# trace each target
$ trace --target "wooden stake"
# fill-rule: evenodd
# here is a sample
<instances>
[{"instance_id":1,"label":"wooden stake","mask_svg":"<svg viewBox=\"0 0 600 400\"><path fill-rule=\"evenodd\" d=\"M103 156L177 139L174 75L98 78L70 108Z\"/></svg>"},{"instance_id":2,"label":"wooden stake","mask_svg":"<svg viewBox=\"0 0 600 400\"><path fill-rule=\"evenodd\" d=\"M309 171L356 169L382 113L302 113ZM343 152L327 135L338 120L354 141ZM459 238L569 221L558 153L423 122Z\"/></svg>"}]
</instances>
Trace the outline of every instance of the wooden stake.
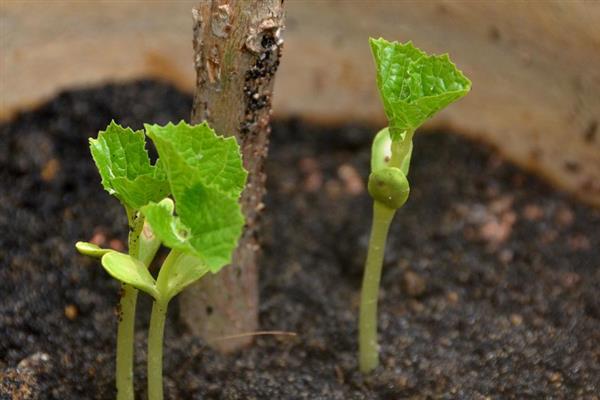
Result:
<instances>
[{"instance_id":1,"label":"wooden stake","mask_svg":"<svg viewBox=\"0 0 600 400\"><path fill-rule=\"evenodd\" d=\"M192 113L192 122L197 123L207 120L217 133L227 136L236 136L242 149L244 164L249 173L248 184L241 198L241 204L247 223L238 248L234 254L232 265L225 268L217 275L206 276L195 285L184 291L180 297L180 306L182 320L188 327L214 347L224 352L233 351L251 342L253 337L238 334L258 330L258 299L257 258L259 247L257 233L266 177L263 171L264 159L267 155L273 84L281 55L283 22L283 0L205 0L193 11L194 29L194 62L197 75L197 81ZM215 340L222 337L235 337L229 341Z\"/></svg>"}]
</instances>

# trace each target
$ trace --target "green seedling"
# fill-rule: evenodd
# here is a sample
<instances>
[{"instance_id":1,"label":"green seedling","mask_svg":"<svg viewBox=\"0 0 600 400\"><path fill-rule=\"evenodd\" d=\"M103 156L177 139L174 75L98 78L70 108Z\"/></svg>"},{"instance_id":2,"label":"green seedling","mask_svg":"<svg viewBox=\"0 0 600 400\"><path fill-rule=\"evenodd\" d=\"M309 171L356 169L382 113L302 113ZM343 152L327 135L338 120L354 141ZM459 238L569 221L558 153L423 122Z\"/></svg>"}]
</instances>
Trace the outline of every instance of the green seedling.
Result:
<instances>
[{"instance_id":1,"label":"green seedling","mask_svg":"<svg viewBox=\"0 0 600 400\"><path fill-rule=\"evenodd\" d=\"M386 242L390 224L397 210L407 201L410 189L407 178L413 147L412 140L415 130L440 110L467 94L472 84L451 61L447 55L435 56L429 55L415 47L411 42L404 43L391 42L381 39L369 39L377 71L377 83L389 126L383 129L375 136L372 147L371 172L368 182L368 190L373 200L373 219L362 286L359 322L359 368L365 374L376 368L379 362L379 347L377 341L377 312L378 294Z\"/></svg>"},{"instance_id":2,"label":"green seedling","mask_svg":"<svg viewBox=\"0 0 600 400\"><path fill-rule=\"evenodd\" d=\"M149 265L160 245L160 241L153 235L140 212L140 208L150 201L159 201L169 194L168 182L162 166L158 163L151 165L145 146L145 137L143 132L121 127L112 121L105 131L100 131L97 139L90 139L90 147L93 159L100 173L103 187L110 194L118 198L125 208L129 225L128 248L130 257L140 260L145 268ZM123 283L121 287L121 297L119 307L119 318L116 349L116 383L118 400L130 400L134 398L133 375L134 324L138 290L133 286ZM112 250L102 249L90 243L79 242L75 245L79 252L92 257L101 258L112 253Z\"/></svg>"},{"instance_id":3,"label":"green seedling","mask_svg":"<svg viewBox=\"0 0 600 400\"><path fill-rule=\"evenodd\" d=\"M109 274L133 291L141 290L154 298L148 338L148 395L150 400L163 399L162 372L163 335L167 308L170 300L188 286L208 273L215 273L229 263L242 231L244 220L239 203L239 197L245 185L247 174L243 167L239 147L235 139L219 137L207 124L190 126L183 122L176 125L145 125L145 133L155 144L159 157L158 161L146 175L131 175L127 181L143 183L144 191L132 184L120 185L118 190L111 186L113 192L125 205L136 232L135 221L142 220L144 227L138 241L139 248L133 252L136 242L130 242L129 254L103 249L88 243L78 243L77 247L82 253L101 258L102 265ZM141 137L141 150L144 148L144 134L120 128L118 140L111 140L109 145L102 147L104 158L92 152L103 179L115 176L114 168L105 168L105 160L119 159L125 161L123 171L130 172L140 159L146 160L137 149L140 145L127 147L134 135ZM157 242L171 249L155 279L147 268L158 247ZM117 386L119 399L133 399L133 388L118 385L124 373L130 378L127 383L132 383L130 371L120 370L117 364ZM146 237L152 238L153 247L145 245ZM123 389L129 397L120 397ZM105 134L101 132L97 141L101 140ZM132 345L132 338L126 345Z\"/></svg>"}]
</instances>

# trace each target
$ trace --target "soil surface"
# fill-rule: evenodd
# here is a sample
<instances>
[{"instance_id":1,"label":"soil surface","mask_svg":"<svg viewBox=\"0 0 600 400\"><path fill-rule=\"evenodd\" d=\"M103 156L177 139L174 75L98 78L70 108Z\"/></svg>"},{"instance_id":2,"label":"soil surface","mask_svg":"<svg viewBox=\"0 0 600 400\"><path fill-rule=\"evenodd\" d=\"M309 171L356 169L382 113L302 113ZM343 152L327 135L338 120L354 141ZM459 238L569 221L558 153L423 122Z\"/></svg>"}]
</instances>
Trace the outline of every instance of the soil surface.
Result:
<instances>
[{"instance_id":1,"label":"soil surface","mask_svg":"<svg viewBox=\"0 0 600 400\"><path fill-rule=\"evenodd\" d=\"M443 133L417 134L410 176L412 195L392 225L382 284L379 313L382 366L368 379L356 372L356 321L361 275L370 224L371 203L363 185L368 172L369 142L376 128L351 126L324 129L291 120L275 122L267 168L268 182L263 236L264 248L261 270L261 329L296 332L297 336L257 336L254 346L238 354L224 356L215 353L181 327L176 302L170 310L166 333L165 386L168 399L501 399L598 399L600 384L600 212L580 204L499 158L488 147ZM90 240L116 248L124 248L127 221L119 203L102 190L86 141L112 119L138 129L143 123L187 119L192 99L156 81L65 93L38 109L0 127L0 399L114 399L113 377L118 285L94 262L75 253L73 245L77 239ZM145 346L150 300L142 295L138 311L136 384L139 398L145 398Z\"/></svg>"}]
</instances>

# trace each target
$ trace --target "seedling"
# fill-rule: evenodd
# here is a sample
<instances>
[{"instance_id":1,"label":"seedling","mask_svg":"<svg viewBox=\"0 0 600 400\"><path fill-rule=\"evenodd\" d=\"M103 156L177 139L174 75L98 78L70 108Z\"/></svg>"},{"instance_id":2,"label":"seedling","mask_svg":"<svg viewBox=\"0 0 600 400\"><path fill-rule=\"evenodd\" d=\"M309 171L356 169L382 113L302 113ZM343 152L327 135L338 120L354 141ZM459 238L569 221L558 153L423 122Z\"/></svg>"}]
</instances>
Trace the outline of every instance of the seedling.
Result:
<instances>
[{"instance_id":1,"label":"seedling","mask_svg":"<svg viewBox=\"0 0 600 400\"><path fill-rule=\"evenodd\" d=\"M160 245L160 241L152 234L148 226L144 224L144 218L140 213L140 208L149 202L162 200L169 192L168 183L163 169L159 163L151 165L145 146L144 132L136 132L119 126L113 120L105 131L100 131L97 139L90 139L90 147L93 158L100 173L104 189L119 199L125 209L129 225L128 250L131 258L140 260L145 268L149 265ZM134 398L133 379L133 354L135 313L138 291L134 286L123 283L121 287L121 296L119 308L119 318L116 349L116 376L117 400L130 400ZM100 248L92 243L77 242L76 247L82 253L99 259L114 251Z\"/></svg>"},{"instance_id":2,"label":"seedling","mask_svg":"<svg viewBox=\"0 0 600 400\"><path fill-rule=\"evenodd\" d=\"M145 150L144 133L124 129L113 123L92 142L92 152L106 188L124 203L133 228L130 236L141 240L130 240L129 254L100 248L88 243L78 242L77 247L80 252L100 258L105 270L132 292L143 291L154 298L148 338L148 395L150 400L163 399L162 374L162 356L164 325L169 301L186 287L210 272L215 273L230 262L245 222L238 201L246 181L247 173L243 168L239 147L235 139L219 137L206 123L194 127L181 122L176 125L170 123L165 126L145 125L145 133L155 144L159 157L157 163L152 166ZM127 357L132 357L133 321L131 321L130 339L117 344L117 386L119 399L133 399L133 390L131 369L119 368L119 351L126 352ZM160 243L171 249L155 280L147 268L153 258ZM144 226L142 234L136 232L137 226ZM130 317L134 317L135 297ZM133 363L129 358L128 368Z\"/></svg>"},{"instance_id":3,"label":"seedling","mask_svg":"<svg viewBox=\"0 0 600 400\"><path fill-rule=\"evenodd\" d=\"M377 71L377 83L389 126L383 129L375 136L372 147L371 172L368 182L368 190L373 200L373 219L362 286L359 322L359 368L365 374L376 368L379 362L379 347L377 341L377 307L379 287L388 229L397 209L403 206L409 195L409 183L407 179L412 152L412 140L415 130L437 112L467 94L472 84L450 60L447 54L436 56L429 55L415 47L411 42L404 43L391 42L381 39L369 39Z\"/></svg>"}]
</instances>

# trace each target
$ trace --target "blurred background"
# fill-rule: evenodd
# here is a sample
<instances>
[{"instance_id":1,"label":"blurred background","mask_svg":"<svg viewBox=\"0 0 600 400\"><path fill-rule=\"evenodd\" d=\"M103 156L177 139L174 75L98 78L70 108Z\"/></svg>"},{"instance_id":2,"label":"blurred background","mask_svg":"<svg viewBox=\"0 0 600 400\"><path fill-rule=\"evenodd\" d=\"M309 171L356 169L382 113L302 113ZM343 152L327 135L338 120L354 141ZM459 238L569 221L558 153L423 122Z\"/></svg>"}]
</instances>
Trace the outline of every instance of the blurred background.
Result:
<instances>
[{"instance_id":1,"label":"blurred background","mask_svg":"<svg viewBox=\"0 0 600 400\"><path fill-rule=\"evenodd\" d=\"M323 123L346 123L350 121L380 125L385 123L374 81L373 65L367 43L369 35L400 41L412 40L418 47L433 53L447 52L473 82L472 94L441 113L430 125L482 140L495 146L503 155L590 203L600 206L600 2L596 1L357 1L315 1L290 1L285 4L287 15L284 56L276 81L274 112L276 117L300 117L305 120ZM189 93L193 92L195 79L192 63L192 25L191 10L197 1L19 1L5 0L0 5L1 56L0 61L0 118L5 121L19 111L28 109L48 100L62 90L147 78L164 80Z\"/></svg>"}]
</instances>

